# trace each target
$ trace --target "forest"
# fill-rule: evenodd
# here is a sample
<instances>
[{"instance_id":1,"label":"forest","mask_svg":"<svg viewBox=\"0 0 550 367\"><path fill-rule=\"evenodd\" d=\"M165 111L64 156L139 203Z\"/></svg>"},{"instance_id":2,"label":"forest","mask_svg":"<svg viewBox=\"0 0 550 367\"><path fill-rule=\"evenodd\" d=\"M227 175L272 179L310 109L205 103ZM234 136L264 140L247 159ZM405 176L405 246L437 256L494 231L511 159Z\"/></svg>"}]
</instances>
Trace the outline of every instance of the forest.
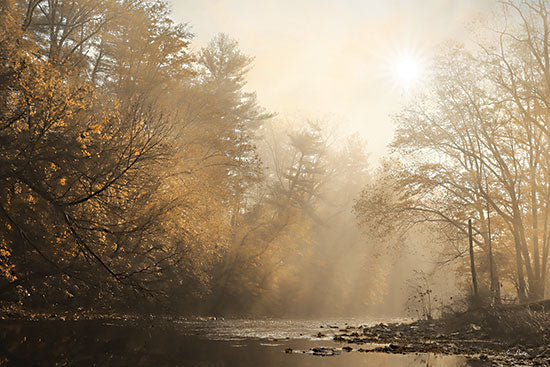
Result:
<instances>
[{"instance_id":1,"label":"forest","mask_svg":"<svg viewBox=\"0 0 550 367\"><path fill-rule=\"evenodd\" d=\"M221 32L203 49L191 50L192 35L185 25L171 21L169 5L162 1L31 1L3 1L1 52L1 167L2 293L5 300L45 306L57 303L72 307L98 302L97 307L139 301L142 306L170 299L170 304L211 306L223 311L228 304L261 304L260 308L285 305L289 296L308 299L307 290L292 286L309 273L338 271L323 268L323 259L353 251L368 257L367 246L355 227L355 215L368 237L388 244L402 242L413 228L421 227L447 260L460 263L469 288L468 219L473 220L473 244L479 275L479 292L489 292L498 303L503 299L536 300L544 298L548 266L550 185L548 107L550 64L548 53L548 13L545 2L504 2L504 12L517 23L484 35L476 46L450 42L437 53L429 84L395 118L397 128L390 155L374 173L369 169L366 142L357 134L346 137L322 121L287 121L264 109L245 85L254 58L242 53L236 40ZM327 273L324 287L337 288Z\"/></svg>"},{"instance_id":2,"label":"forest","mask_svg":"<svg viewBox=\"0 0 550 367\"><path fill-rule=\"evenodd\" d=\"M306 119L292 122L264 109L253 92L247 90L247 75L254 62L229 35L219 33L205 48L191 49L193 36L186 25L171 21L169 4L163 1L76 1L2 1L0 148L1 302L39 309L84 309L193 314L308 314L316 304L319 313L356 313L384 300L384 285L393 278L381 253L396 255L411 238L417 252L432 253L435 265L429 272L452 268L462 297L490 303L535 301L545 298L550 240L549 91L548 12L545 2L503 2L503 17L517 22L502 29L502 18L474 46L449 41L436 53L429 83L394 119L397 127L391 153L376 170L370 170L365 140L359 134L344 136L327 122ZM468 244L468 220L472 221L472 243ZM426 283L419 294L435 286Z\"/></svg>"},{"instance_id":3,"label":"forest","mask_svg":"<svg viewBox=\"0 0 550 367\"><path fill-rule=\"evenodd\" d=\"M405 365L432 365L422 359L448 355L441 365L549 365L550 319L548 311L550 236L550 3L545 0L504 0L491 2L490 15L470 21L468 39L449 39L435 47L421 84L410 91L393 119L394 139L379 163L372 162L365 135L342 129L343 123L304 116L292 118L264 107L247 82L255 61L230 34L219 33L206 44L197 46L191 24L175 22L171 2L164 0L0 0L0 321L0 364L30 365L34 357L64 365L81 365L107 358L115 365L200 365L205 360L188 359L197 354L250 366L268 363L259 359L238 363L243 358L265 358L276 365L287 365L286 355L298 354L293 344L332 343L298 352L329 357L356 349L378 359L377 354L407 354ZM286 339L284 353L267 352L264 342L274 342ZM30 320L71 320L76 323L42 324L39 329L24 323ZM363 357L351 354L335 364L360 365ZM88 335L92 331L100 336L75 345L74 335ZM405 65L403 79L412 80L415 65ZM129 339L118 349L108 346L122 336ZM160 359L159 354L178 356L180 363ZM227 342L249 340L240 351ZM100 320L89 328L77 320ZM206 335L208 341L193 339L190 335ZM372 349L355 348L368 343Z\"/></svg>"},{"instance_id":4,"label":"forest","mask_svg":"<svg viewBox=\"0 0 550 367\"><path fill-rule=\"evenodd\" d=\"M368 177L368 155L358 134L343 138L319 121L288 122L261 107L254 93L246 90L246 76L254 59L240 52L238 43L226 34L218 34L206 47L193 51L189 48L193 37L184 24L172 22L168 4L162 1L79 0L75 1L6 1L2 1L0 53L0 111L1 301L38 310L94 310L98 312L142 312L168 314L227 314L308 312L314 302L320 306L316 288L321 287L344 303L358 292L364 295L370 291L365 284L353 285L352 273L337 269L345 262L360 270L356 252L367 253L357 243L359 236L350 206ZM326 264L326 258L339 258Z\"/></svg>"},{"instance_id":5,"label":"forest","mask_svg":"<svg viewBox=\"0 0 550 367\"><path fill-rule=\"evenodd\" d=\"M435 60L431 85L395 117L397 128L392 147L397 156L386 160L380 169L376 181L363 191L355 207L361 221L374 236L381 236L391 242L400 241L413 228L423 227L441 247L444 262L460 260L456 271L462 275L463 288L474 298L491 304L532 302L544 299L548 281L548 262L550 235L549 132L548 128L550 80L549 35L550 14L547 1L502 1L502 15L473 46L450 41L440 52ZM467 240L469 230L473 232L471 243ZM474 225L468 229L468 220Z\"/></svg>"}]
</instances>

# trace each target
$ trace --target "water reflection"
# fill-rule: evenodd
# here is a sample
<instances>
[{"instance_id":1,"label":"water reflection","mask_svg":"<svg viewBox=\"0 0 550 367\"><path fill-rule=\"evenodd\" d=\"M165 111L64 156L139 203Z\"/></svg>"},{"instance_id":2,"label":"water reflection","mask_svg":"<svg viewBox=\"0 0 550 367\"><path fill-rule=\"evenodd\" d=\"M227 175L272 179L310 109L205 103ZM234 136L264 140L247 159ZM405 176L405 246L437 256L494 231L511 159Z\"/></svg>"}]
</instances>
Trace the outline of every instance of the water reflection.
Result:
<instances>
[{"instance_id":1,"label":"water reflection","mask_svg":"<svg viewBox=\"0 0 550 367\"><path fill-rule=\"evenodd\" d=\"M426 354L416 355L393 355L373 353L346 352L334 357L320 357L295 351L306 351L315 346L338 347L342 346L329 340L287 339L281 325L272 325L271 332L276 332L281 339L250 337L243 337L243 330L260 336L264 325L259 321L255 331L254 320L239 327L239 322L233 322L234 333L228 332L228 323L203 323L133 322L61 321L0 321L0 360L7 360L9 366L42 366L46 365L71 366L193 366L215 367L236 366L294 366L298 367L329 366L428 366L435 367L490 366L487 362L457 357ZM292 330L305 336L310 329ZM285 348L293 348L295 352L291 354L284 353ZM214 330L225 330L218 334Z\"/></svg>"}]
</instances>

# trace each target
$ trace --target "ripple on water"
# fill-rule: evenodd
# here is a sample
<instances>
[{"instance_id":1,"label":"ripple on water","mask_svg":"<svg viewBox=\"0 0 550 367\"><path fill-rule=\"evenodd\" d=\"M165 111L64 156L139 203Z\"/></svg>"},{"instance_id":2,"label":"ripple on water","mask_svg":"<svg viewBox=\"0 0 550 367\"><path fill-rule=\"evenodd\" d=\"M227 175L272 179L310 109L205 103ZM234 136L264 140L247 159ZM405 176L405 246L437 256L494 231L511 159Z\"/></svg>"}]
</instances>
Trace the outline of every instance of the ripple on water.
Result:
<instances>
[{"instance_id":1,"label":"ripple on water","mask_svg":"<svg viewBox=\"0 0 550 367\"><path fill-rule=\"evenodd\" d=\"M328 324L340 326L377 323L351 320L308 321L298 320L242 320L166 322L153 321L104 323L100 321L64 322L55 321L41 322L28 322L17 320L0 321L0 357L9 361L8 365L20 366L43 365L67 365L160 366L249 367L255 366L268 367L283 366L306 367L350 367L370 365L374 366L453 367L473 366L478 367L490 366L490 361L470 360L463 357L426 354L395 355L378 353L342 352L342 344L326 339L317 339L312 336L320 331L328 336L331 330L319 326ZM337 356L323 357L308 354L314 347L338 350ZM293 353L284 353L290 349Z\"/></svg>"},{"instance_id":2,"label":"ripple on water","mask_svg":"<svg viewBox=\"0 0 550 367\"><path fill-rule=\"evenodd\" d=\"M311 320L290 320L268 319L253 320L247 319L210 320L206 321L181 321L180 324L184 331L194 331L210 339L223 340L229 340L236 337L259 339L299 339L322 340L331 340L337 333L340 328L344 328L348 325L352 325L356 326L363 325L373 325L383 321L388 323L387 319L347 319ZM394 319L389 322L399 322L404 320L403 319ZM325 335L321 337L315 337L320 331Z\"/></svg>"}]
</instances>

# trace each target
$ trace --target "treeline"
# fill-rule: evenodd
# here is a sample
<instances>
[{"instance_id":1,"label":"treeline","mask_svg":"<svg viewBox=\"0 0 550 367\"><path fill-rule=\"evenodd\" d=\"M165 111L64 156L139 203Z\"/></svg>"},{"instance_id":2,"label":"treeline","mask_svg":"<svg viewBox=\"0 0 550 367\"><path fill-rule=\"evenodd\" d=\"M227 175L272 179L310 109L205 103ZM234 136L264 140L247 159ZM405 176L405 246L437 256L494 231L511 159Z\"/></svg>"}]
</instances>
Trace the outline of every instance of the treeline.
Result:
<instances>
[{"instance_id":1,"label":"treeline","mask_svg":"<svg viewBox=\"0 0 550 367\"><path fill-rule=\"evenodd\" d=\"M406 235L414 227L432 233L431 241L441 245L442 263L459 262L458 274L463 287L473 295L484 298L491 303L538 300L545 297L548 284L548 263L550 243L550 9L547 0L521 1L503 1L500 10L491 25L481 32L476 43L463 44L448 43L433 63L434 74L426 90L396 117L397 131L392 147L399 158L388 160L379 173L377 181L364 190L355 207L360 220L377 238L388 238L387 233ZM474 264L470 262L468 239L468 219L473 220ZM476 295L472 275L477 275L479 291Z\"/></svg>"},{"instance_id":2,"label":"treeline","mask_svg":"<svg viewBox=\"0 0 550 367\"><path fill-rule=\"evenodd\" d=\"M279 313L300 302L305 306L295 312L310 313L309 305L331 295L349 299L369 293L365 282L343 289L352 274L336 268L339 263L322 261L334 257L361 267L360 253L343 253L342 247L358 239L350 210L354 196L368 178L367 157L357 136L336 145L330 131L315 122L288 128L258 105L255 94L246 91L246 76L252 61L229 36L219 34L203 50L190 50L192 35L185 25L173 23L165 1L81 0L0 0L0 300L37 309L82 309L190 313Z\"/></svg>"}]
</instances>

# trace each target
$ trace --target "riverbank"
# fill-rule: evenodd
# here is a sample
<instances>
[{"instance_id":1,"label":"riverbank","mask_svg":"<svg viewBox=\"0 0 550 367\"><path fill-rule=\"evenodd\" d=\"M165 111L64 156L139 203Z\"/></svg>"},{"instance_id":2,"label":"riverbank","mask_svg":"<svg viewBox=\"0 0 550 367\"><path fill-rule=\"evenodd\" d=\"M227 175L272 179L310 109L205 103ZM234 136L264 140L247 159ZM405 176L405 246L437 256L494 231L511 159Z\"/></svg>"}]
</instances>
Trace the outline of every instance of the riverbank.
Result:
<instances>
[{"instance_id":1,"label":"riverbank","mask_svg":"<svg viewBox=\"0 0 550 367\"><path fill-rule=\"evenodd\" d=\"M378 324L374 326L345 326L332 338L336 341L346 344L348 350L368 353L379 352L394 354L421 353L439 353L447 355L462 355L490 362L496 366L550 366L550 313L543 308L533 309L526 307L508 307L479 309L458 314L438 320L428 320L409 323ZM372 347L373 343L381 346Z\"/></svg>"},{"instance_id":2,"label":"riverbank","mask_svg":"<svg viewBox=\"0 0 550 367\"><path fill-rule=\"evenodd\" d=\"M300 367L358 367L368 365L374 366L447 367L465 366L478 367L490 367L490 363L483 361L473 361L465 357L428 353L391 354L387 353L347 353L340 342L332 340L333 335L320 339L313 336L324 322L333 325L374 324L373 320L357 319L296 320L288 319L240 319L183 321L158 319L150 320L104 320L65 320L53 318L32 320L14 319L0 320L0 365L13 366L63 365L67 366L100 365L121 366L246 367L262 366L267 367L291 366ZM330 350L339 351L334 353L335 357L319 357ZM294 351L284 353L290 348Z\"/></svg>"},{"instance_id":3,"label":"riverbank","mask_svg":"<svg viewBox=\"0 0 550 367\"><path fill-rule=\"evenodd\" d=\"M71 361L81 353L91 360L113 354L106 345L111 343L97 345L101 341L115 340L121 345L116 355L122 361L124 354L134 353L132 345L149 345L154 340L170 335L170 341L176 349L177 340L183 342L196 335L212 340L224 340L232 347L226 350L225 344L207 343L232 355L231 348L241 348L240 343L253 345L254 354L273 349L292 358L302 358L296 355L335 356L329 365L339 366L351 361L361 364L362 357L371 360L380 359L382 354L392 358L406 358L411 361L417 356L465 356L470 361L478 361L471 366L507 366L512 365L535 366L550 366L549 329L548 313L541 309L528 309L517 307L510 307L501 309L481 309L460 314L440 320L395 323L370 320L337 319L321 322L313 320L241 319L227 319L212 317L178 317L97 313L85 311L49 313L24 311L18 308L4 308L0 314L4 328L2 339L3 346L12 346L0 353L0 357L9 356L10 361L28 353L25 346L32 347L36 356L45 355L47 360L53 360L64 354L67 349L80 351L64 360ZM148 355L161 347L139 349L150 363L157 357ZM86 347L86 343L91 343L94 347ZM65 348L52 349L52 345ZM193 342L203 345L199 340ZM282 358L276 355L275 360Z\"/></svg>"}]
</instances>

